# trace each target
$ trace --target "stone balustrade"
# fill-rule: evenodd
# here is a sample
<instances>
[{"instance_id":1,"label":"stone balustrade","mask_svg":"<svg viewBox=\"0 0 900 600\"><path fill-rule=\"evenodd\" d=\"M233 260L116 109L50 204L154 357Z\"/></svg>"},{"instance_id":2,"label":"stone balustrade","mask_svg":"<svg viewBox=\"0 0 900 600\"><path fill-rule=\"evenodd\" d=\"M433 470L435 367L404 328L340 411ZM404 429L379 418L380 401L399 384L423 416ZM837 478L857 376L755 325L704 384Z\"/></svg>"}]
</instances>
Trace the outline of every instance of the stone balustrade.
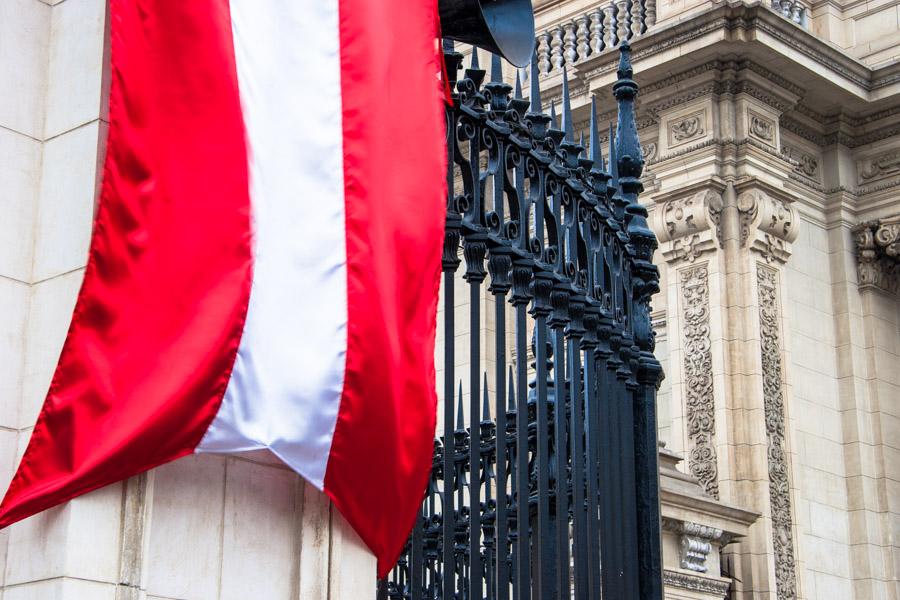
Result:
<instances>
[{"instance_id":1,"label":"stone balustrade","mask_svg":"<svg viewBox=\"0 0 900 600\"><path fill-rule=\"evenodd\" d=\"M785 18L808 30L809 23L808 16L809 7L804 3L794 0L771 0L771 6L773 10L779 13Z\"/></svg>"},{"instance_id":2,"label":"stone balustrade","mask_svg":"<svg viewBox=\"0 0 900 600\"><path fill-rule=\"evenodd\" d=\"M567 65L572 65L642 34L655 25L657 16L656 0L644 0L629 2L625 0L610 0L604 5L590 10L564 22L559 23L537 35L537 57L539 72L546 75Z\"/></svg>"}]
</instances>

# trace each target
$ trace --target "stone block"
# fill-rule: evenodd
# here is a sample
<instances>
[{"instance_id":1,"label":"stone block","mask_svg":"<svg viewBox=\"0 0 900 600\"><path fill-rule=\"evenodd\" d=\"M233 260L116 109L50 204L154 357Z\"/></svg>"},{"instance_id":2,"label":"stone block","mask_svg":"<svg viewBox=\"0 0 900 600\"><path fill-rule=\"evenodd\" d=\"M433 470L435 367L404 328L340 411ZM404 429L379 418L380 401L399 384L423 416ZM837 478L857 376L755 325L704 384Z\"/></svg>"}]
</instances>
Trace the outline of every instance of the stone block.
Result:
<instances>
[{"instance_id":1,"label":"stone block","mask_svg":"<svg viewBox=\"0 0 900 600\"><path fill-rule=\"evenodd\" d=\"M0 277L0 313L3 317L0 321L0 427L18 429L18 404L22 393L26 326L28 315L30 291L29 286L14 280ZM8 456L2 455L0 460L6 460Z\"/></svg>"},{"instance_id":2,"label":"stone block","mask_svg":"<svg viewBox=\"0 0 900 600\"><path fill-rule=\"evenodd\" d=\"M299 583L299 593L297 597L306 600L329 600L328 595L329 583L324 574L329 572L329 557L331 509L328 498L310 484L303 482L301 486L303 505L300 530Z\"/></svg>"},{"instance_id":3,"label":"stone block","mask_svg":"<svg viewBox=\"0 0 900 600\"><path fill-rule=\"evenodd\" d=\"M809 519L809 532L816 537L825 539L844 544L848 544L848 526L847 515L845 511L838 510L830 506L816 502L808 502L810 514Z\"/></svg>"},{"instance_id":4,"label":"stone block","mask_svg":"<svg viewBox=\"0 0 900 600\"><path fill-rule=\"evenodd\" d=\"M33 281L40 281L83 267L86 263L94 213L96 184L100 170L98 166L98 147L100 140L99 120L57 137L45 143L41 174L41 189L39 206L36 212Z\"/></svg>"},{"instance_id":5,"label":"stone block","mask_svg":"<svg viewBox=\"0 0 900 600\"><path fill-rule=\"evenodd\" d=\"M0 126L17 132L38 140L42 139L43 128L51 9L48 5L34 0L7 0L0 4L0 58L0 80L5 92L0 94Z\"/></svg>"},{"instance_id":6,"label":"stone block","mask_svg":"<svg viewBox=\"0 0 900 600\"><path fill-rule=\"evenodd\" d=\"M847 510L846 482L843 476L809 467L801 457L802 466L799 470L799 483L798 487L802 490L805 497L841 510Z\"/></svg>"},{"instance_id":7,"label":"stone block","mask_svg":"<svg viewBox=\"0 0 900 600\"><path fill-rule=\"evenodd\" d=\"M32 426L46 395L70 322L76 298L83 276L83 270L74 271L32 286L32 295L25 340L26 341L22 400L19 415L19 423L21 427Z\"/></svg>"},{"instance_id":8,"label":"stone block","mask_svg":"<svg viewBox=\"0 0 900 600\"><path fill-rule=\"evenodd\" d=\"M31 282L34 224L40 188L41 144L37 140L11 130L0 127L0 181L0 213L3 217L0 221L0 239L5 240L0 246L0 276L24 282ZM4 35L0 24L0 38Z\"/></svg>"},{"instance_id":9,"label":"stone block","mask_svg":"<svg viewBox=\"0 0 900 600\"><path fill-rule=\"evenodd\" d=\"M356 600L371 597L376 585L376 558L337 510L332 510L332 517L330 559L331 565L340 565L340 568L329 568L329 600Z\"/></svg>"},{"instance_id":10,"label":"stone block","mask_svg":"<svg viewBox=\"0 0 900 600\"><path fill-rule=\"evenodd\" d=\"M104 53L104 32L106 16L106 2L102 0L68 0L52 9L46 101L47 106L44 139L48 139L97 119L100 115Z\"/></svg>"},{"instance_id":11,"label":"stone block","mask_svg":"<svg viewBox=\"0 0 900 600\"><path fill-rule=\"evenodd\" d=\"M5 581L6 585L15 585L55 578L68 577L113 583L117 582L120 539L121 484L112 484L31 517L10 526L9 547L16 549L7 556Z\"/></svg>"},{"instance_id":12,"label":"stone block","mask_svg":"<svg viewBox=\"0 0 900 600\"><path fill-rule=\"evenodd\" d=\"M299 476L283 467L267 466L233 458L228 460L226 472L221 582L219 600L242 600L248 598L264 598L268 600L290 600L297 576L298 501Z\"/></svg>"},{"instance_id":13,"label":"stone block","mask_svg":"<svg viewBox=\"0 0 900 600\"><path fill-rule=\"evenodd\" d=\"M73 578L58 578L12 587L4 590L3 594L4 600L116 600L116 585Z\"/></svg>"},{"instance_id":14,"label":"stone block","mask_svg":"<svg viewBox=\"0 0 900 600\"><path fill-rule=\"evenodd\" d=\"M146 553L147 570L145 583L147 594L175 598L215 599L219 597L222 562L223 506L225 490L225 457L210 455L194 455L177 460L154 470L150 512L149 537Z\"/></svg>"}]
</instances>

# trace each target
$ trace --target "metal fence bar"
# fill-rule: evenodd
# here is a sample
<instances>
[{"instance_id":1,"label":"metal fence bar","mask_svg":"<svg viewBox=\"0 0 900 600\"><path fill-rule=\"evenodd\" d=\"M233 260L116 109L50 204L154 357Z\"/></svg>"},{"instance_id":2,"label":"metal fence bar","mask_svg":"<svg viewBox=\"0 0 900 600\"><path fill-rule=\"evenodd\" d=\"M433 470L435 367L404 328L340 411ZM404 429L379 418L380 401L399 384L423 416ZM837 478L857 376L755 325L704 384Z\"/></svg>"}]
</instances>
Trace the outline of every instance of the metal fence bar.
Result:
<instances>
[{"instance_id":1,"label":"metal fence bar","mask_svg":"<svg viewBox=\"0 0 900 600\"><path fill-rule=\"evenodd\" d=\"M623 47L614 94L619 105L618 124L610 133L608 169L603 160L593 102L590 129L590 158L574 135L567 74L563 73L562 127L542 109L537 60L533 62L530 101L522 100L520 86L503 83L500 58L493 57L489 83L475 56L461 81L454 79L462 57L445 44L445 57L455 93L448 109L448 195L443 267L444 402L442 435L435 441L432 473L424 501L407 546L391 575L378 585L378 600L595 600L662 600L657 469L655 391L662 372L654 356L648 302L658 286L658 274L651 260L656 244L638 200L642 162L632 105L638 89L632 78L628 45ZM470 313L466 331L456 331L454 287L463 252ZM468 410L464 410L463 382L457 377L456 337L467 334ZM482 304L485 285L493 300L493 331L483 336ZM513 309L514 361L507 354L507 301ZM482 358L494 361L492 387ZM492 354L482 346L494 343Z\"/></svg>"}]
</instances>

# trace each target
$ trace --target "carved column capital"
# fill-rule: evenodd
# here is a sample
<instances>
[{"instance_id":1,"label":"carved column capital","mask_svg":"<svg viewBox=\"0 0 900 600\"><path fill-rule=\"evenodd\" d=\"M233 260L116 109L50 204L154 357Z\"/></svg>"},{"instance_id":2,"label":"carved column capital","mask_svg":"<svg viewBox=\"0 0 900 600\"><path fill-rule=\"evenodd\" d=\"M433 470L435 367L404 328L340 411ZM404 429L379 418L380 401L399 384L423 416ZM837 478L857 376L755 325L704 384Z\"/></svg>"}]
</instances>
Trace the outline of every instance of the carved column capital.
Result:
<instances>
[{"instance_id":1,"label":"carved column capital","mask_svg":"<svg viewBox=\"0 0 900 600\"><path fill-rule=\"evenodd\" d=\"M858 263L858 283L860 288L876 288L892 294L900 293L900 214L891 217L864 222L852 229L856 246Z\"/></svg>"}]
</instances>

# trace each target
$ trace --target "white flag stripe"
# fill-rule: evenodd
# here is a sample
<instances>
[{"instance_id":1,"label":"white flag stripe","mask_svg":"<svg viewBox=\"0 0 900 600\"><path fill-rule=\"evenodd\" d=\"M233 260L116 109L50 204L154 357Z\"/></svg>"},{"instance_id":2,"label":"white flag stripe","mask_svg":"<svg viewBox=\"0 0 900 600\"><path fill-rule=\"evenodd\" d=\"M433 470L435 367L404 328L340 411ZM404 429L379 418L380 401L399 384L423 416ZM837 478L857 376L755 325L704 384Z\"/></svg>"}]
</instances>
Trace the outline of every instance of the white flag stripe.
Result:
<instances>
[{"instance_id":1,"label":"white flag stripe","mask_svg":"<svg viewBox=\"0 0 900 600\"><path fill-rule=\"evenodd\" d=\"M233 372L219 411L197 451L229 452L268 448L317 487L322 487L342 392L347 336L346 259L338 0L230 0L241 101L248 138L254 230L254 273L247 320Z\"/></svg>"}]
</instances>

